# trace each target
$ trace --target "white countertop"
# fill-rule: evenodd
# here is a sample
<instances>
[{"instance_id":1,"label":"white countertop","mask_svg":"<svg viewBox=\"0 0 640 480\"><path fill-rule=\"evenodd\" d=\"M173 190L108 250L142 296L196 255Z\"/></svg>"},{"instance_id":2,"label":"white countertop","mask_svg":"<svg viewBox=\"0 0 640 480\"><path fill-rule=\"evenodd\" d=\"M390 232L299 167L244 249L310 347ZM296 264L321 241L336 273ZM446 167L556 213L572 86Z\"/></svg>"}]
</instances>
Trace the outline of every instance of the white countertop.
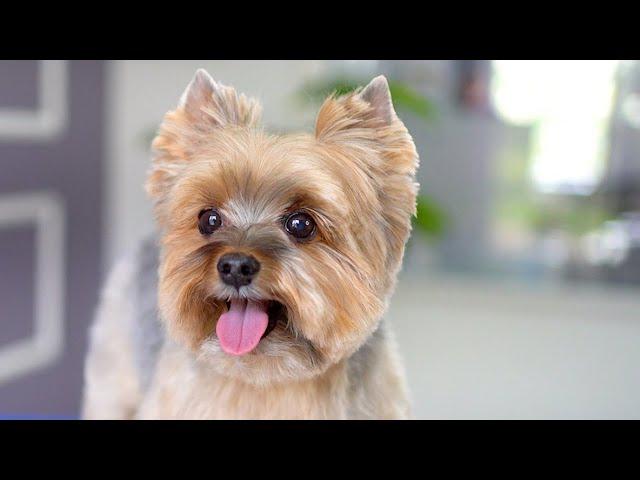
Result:
<instances>
[{"instance_id":1,"label":"white countertop","mask_svg":"<svg viewBox=\"0 0 640 480\"><path fill-rule=\"evenodd\" d=\"M640 288L552 285L523 285L488 279L480 279L429 272L422 277L407 273L401 276L387 316L396 335L406 367L416 418L640 418Z\"/></svg>"}]
</instances>

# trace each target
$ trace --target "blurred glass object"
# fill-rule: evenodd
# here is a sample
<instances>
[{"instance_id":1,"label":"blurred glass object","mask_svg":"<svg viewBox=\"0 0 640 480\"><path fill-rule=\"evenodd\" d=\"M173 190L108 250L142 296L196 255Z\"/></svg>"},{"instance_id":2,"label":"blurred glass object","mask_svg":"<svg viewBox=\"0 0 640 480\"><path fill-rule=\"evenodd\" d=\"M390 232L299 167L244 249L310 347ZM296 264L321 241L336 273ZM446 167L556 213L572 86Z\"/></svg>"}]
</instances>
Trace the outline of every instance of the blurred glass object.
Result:
<instances>
[{"instance_id":1,"label":"blurred glass object","mask_svg":"<svg viewBox=\"0 0 640 480\"><path fill-rule=\"evenodd\" d=\"M640 128L640 93L633 93L628 95L625 99L623 103L622 110L624 117L630 126L636 128Z\"/></svg>"},{"instance_id":2,"label":"blurred glass object","mask_svg":"<svg viewBox=\"0 0 640 480\"><path fill-rule=\"evenodd\" d=\"M456 62L457 80L456 98L458 106L468 112L487 113L492 112L492 108L489 89L492 70L491 62L487 60L465 60Z\"/></svg>"},{"instance_id":3,"label":"blurred glass object","mask_svg":"<svg viewBox=\"0 0 640 480\"><path fill-rule=\"evenodd\" d=\"M631 241L626 222L618 220L606 222L600 230L591 233L585 236L585 245L590 263L594 265L609 265L616 266L621 264L627 257L631 245Z\"/></svg>"}]
</instances>

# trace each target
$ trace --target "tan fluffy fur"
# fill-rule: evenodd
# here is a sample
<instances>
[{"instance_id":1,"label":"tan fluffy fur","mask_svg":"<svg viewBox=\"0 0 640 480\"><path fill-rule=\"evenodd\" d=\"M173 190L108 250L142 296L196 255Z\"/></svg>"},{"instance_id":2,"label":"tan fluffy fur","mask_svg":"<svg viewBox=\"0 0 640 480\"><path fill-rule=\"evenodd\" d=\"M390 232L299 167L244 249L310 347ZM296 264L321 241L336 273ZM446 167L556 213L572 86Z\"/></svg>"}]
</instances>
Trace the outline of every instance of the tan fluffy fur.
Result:
<instances>
[{"instance_id":1,"label":"tan fluffy fur","mask_svg":"<svg viewBox=\"0 0 640 480\"><path fill-rule=\"evenodd\" d=\"M176 110L168 113L153 144L154 159L146 187L154 203L161 240L161 262L159 270L159 309L170 338L163 349L150 390L123 409L138 418L405 418L409 411L401 372L392 341L380 322L396 280L415 209L417 153L409 133L394 113L385 79L379 76L366 89L339 98L329 97L318 114L315 134L273 136L259 129L259 104L212 80L205 72L199 70ZM278 300L287 308L288 324L278 326L249 354L237 357L222 352L215 331L216 320L226 308L225 300L236 294L217 277L216 259L230 251L250 253L263 265L255 282L240 291L243 297ZM87 368L86 418L118 416L100 407L96 392L118 397L103 380L95 357L106 350L100 343L117 341L116 333L98 333L105 328L95 325ZM309 242L294 242L282 228L283 214L301 210L311 214L317 224L317 235ZM198 213L205 208L218 208L225 225L208 238L200 234L197 225ZM122 368L124 386L132 374ZM110 323L106 313L97 322Z\"/></svg>"}]
</instances>

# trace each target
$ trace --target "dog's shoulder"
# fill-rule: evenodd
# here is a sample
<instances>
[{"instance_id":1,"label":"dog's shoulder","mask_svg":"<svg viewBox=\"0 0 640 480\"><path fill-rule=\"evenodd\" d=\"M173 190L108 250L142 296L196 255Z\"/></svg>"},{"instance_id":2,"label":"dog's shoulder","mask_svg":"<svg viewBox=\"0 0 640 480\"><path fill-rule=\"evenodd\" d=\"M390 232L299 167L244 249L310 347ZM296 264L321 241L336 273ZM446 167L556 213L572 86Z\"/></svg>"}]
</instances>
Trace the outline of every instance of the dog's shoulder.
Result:
<instances>
[{"instance_id":1,"label":"dog's shoulder","mask_svg":"<svg viewBox=\"0 0 640 480\"><path fill-rule=\"evenodd\" d=\"M118 330L121 337L126 337L127 350L131 352L130 361L137 375L140 386L143 391L148 387L156 365L157 358L165 339L164 330L159 318L157 303L159 247L155 236L150 235L141 239L135 246L120 257L111 270L105 283L101 296L101 300L93 330ZM102 342L109 342L111 336L102 335ZM110 322L111 326L103 325Z\"/></svg>"},{"instance_id":2,"label":"dog's shoulder","mask_svg":"<svg viewBox=\"0 0 640 480\"><path fill-rule=\"evenodd\" d=\"M89 332L89 347L85 364L85 383L83 405L83 418L131 418L148 387L155 369L159 352L164 342L164 332L159 320L157 308L157 287L158 249L153 239L147 238L126 254L121 256L111 269L101 291L99 304Z\"/></svg>"},{"instance_id":3,"label":"dog's shoulder","mask_svg":"<svg viewBox=\"0 0 640 480\"><path fill-rule=\"evenodd\" d=\"M159 353L165 340L164 328L159 319L157 291L158 285L159 249L155 236L148 236L140 242L132 258L135 264L133 272L133 304L135 313L131 328L131 336L136 364L139 372L141 386L144 391L151 381Z\"/></svg>"}]
</instances>

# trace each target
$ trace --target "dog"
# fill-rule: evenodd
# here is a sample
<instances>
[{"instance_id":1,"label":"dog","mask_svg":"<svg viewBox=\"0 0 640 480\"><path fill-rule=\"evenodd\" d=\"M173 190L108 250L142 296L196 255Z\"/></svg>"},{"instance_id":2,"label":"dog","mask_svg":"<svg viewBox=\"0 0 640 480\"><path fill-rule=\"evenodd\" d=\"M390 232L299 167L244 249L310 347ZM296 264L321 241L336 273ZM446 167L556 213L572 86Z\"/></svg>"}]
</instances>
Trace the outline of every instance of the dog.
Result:
<instances>
[{"instance_id":1,"label":"dog","mask_svg":"<svg viewBox=\"0 0 640 480\"><path fill-rule=\"evenodd\" d=\"M108 277L90 333L82 416L87 419L406 419L411 413L404 374L392 334L382 319L393 291L416 208L418 155L412 138L394 110L387 80L380 75L363 88L342 96L329 95L318 114L314 133L270 135L259 126L261 108L258 102L216 81L204 70L198 70L175 109L167 113L152 144L153 157L145 188L153 202L158 233L117 264Z\"/></svg>"}]
</instances>

